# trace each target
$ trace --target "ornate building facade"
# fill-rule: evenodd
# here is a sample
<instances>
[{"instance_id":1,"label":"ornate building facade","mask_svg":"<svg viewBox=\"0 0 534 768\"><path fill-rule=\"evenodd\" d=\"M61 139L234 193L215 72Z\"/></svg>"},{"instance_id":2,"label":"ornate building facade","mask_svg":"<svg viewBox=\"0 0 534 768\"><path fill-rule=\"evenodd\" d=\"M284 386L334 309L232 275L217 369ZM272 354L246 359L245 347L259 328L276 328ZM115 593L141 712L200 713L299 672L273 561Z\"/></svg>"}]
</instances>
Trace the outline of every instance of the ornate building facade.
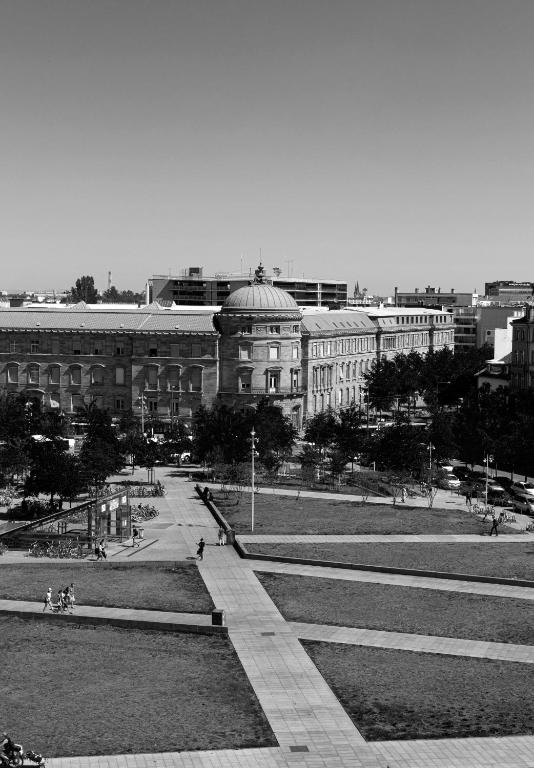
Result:
<instances>
[{"instance_id":1,"label":"ornate building facade","mask_svg":"<svg viewBox=\"0 0 534 768\"><path fill-rule=\"evenodd\" d=\"M115 419L131 409L138 415L152 415L166 421L176 416L189 421L199 406L220 402L237 409L253 407L264 397L280 407L299 430L308 417L329 407L339 409L361 401L365 376L375 360L415 350L425 354L428 350L454 346L454 328L450 314L436 310L391 308L365 308L334 311L300 309L293 298L285 291L266 282L260 266L252 283L231 293L219 312L166 309L154 304L134 310L90 309L83 304L68 307L0 309L0 387L40 401L45 408L55 408L74 415L91 403L109 410Z\"/></svg>"}]
</instances>

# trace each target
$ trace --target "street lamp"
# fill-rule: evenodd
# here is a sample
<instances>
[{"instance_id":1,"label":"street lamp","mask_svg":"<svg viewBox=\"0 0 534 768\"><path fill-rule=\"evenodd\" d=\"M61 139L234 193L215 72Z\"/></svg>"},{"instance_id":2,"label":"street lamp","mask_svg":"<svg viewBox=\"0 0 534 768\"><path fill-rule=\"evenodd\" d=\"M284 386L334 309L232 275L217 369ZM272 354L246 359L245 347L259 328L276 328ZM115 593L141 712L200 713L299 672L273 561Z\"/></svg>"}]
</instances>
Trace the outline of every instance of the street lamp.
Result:
<instances>
[{"instance_id":1,"label":"street lamp","mask_svg":"<svg viewBox=\"0 0 534 768\"><path fill-rule=\"evenodd\" d=\"M143 390L139 392L138 402L140 403L141 409L141 431L143 436L145 431L144 428L144 424L145 412L146 402Z\"/></svg>"},{"instance_id":2,"label":"street lamp","mask_svg":"<svg viewBox=\"0 0 534 768\"><path fill-rule=\"evenodd\" d=\"M255 466L256 444L256 434L254 428L253 428L250 434L251 434L251 531L254 532L254 519L255 487Z\"/></svg>"},{"instance_id":3,"label":"street lamp","mask_svg":"<svg viewBox=\"0 0 534 768\"><path fill-rule=\"evenodd\" d=\"M493 460L493 456L489 454L486 454L485 457L486 470L485 487L485 505L487 508L488 500L488 483L489 467L489 463L494 461Z\"/></svg>"}]
</instances>

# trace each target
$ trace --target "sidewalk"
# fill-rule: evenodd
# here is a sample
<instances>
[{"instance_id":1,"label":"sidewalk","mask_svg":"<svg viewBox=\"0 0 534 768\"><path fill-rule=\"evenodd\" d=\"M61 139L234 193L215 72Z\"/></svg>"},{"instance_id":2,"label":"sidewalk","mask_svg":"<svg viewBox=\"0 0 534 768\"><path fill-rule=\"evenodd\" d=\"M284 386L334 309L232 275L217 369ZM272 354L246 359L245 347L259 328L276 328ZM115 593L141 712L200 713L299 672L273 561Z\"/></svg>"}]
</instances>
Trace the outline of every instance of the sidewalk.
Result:
<instances>
[{"instance_id":1,"label":"sidewalk","mask_svg":"<svg viewBox=\"0 0 534 768\"><path fill-rule=\"evenodd\" d=\"M315 627L286 622L257 579L253 569L297 573L311 573L318 577L364 580L434 589L440 580L377 573L345 571L311 566L293 566L241 560L233 548L214 546L218 527L208 510L198 498L190 481L158 469L158 477L166 484L167 496L153 500L161 515L145 525L145 540L140 549L114 544L107 553L112 562L127 561L129 557L140 561L185 559L195 556L197 540L203 535L208 545L198 567L216 607L225 611L228 631L240 660L279 743L279 748L178 753L52 759L46 762L49 768L147 768L154 766L169 768L385 768L489 768L533 768L534 737L524 737L366 743L298 640L306 632L316 632L328 640L328 633L342 632L344 628ZM464 643L463 652L478 650L484 656L504 652L485 642L488 654L463 641L389 633L381 642L426 643L429 647L461 651L457 643ZM438 587L452 591L468 591L513 597L517 588L467 582L448 582ZM534 590L520 588L522 598L534 600ZM354 639L356 630L348 629L344 641ZM530 649L516 651L527 654L532 664ZM514 652L514 646L508 646L506 651ZM331 494L338 501L341 494Z\"/></svg>"}]
</instances>

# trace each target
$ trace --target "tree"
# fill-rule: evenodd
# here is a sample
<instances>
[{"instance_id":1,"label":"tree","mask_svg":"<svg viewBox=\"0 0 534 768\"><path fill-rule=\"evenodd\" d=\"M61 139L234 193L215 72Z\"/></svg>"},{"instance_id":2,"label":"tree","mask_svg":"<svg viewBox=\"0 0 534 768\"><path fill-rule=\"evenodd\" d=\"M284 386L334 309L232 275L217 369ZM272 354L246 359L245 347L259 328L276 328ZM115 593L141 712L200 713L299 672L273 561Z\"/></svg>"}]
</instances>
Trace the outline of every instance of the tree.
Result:
<instances>
[{"instance_id":1,"label":"tree","mask_svg":"<svg viewBox=\"0 0 534 768\"><path fill-rule=\"evenodd\" d=\"M93 406L89 406L88 413L87 435L81 449L80 458L84 473L88 483L97 487L103 485L109 476L121 470L124 466L124 456L123 447L116 434L111 422L111 417L107 411L103 411Z\"/></svg>"},{"instance_id":2,"label":"tree","mask_svg":"<svg viewBox=\"0 0 534 768\"><path fill-rule=\"evenodd\" d=\"M349 460L353 460L356 455L362 451L365 443L365 435L362 430L362 418L359 410L356 406L352 405L340 411L334 438L334 445L338 452L345 456L345 464Z\"/></svg>"},{"instance_id":3,"label":"tree","mask_svg":"<svg viewBox=\"0 0 534 768\"><path fill-rule=\"evenodd\" d=\"M82 485L82 481L78 466L78 460L73 456L68 454L65 442L59 438L45 439L32 442L30 454L31 459L30 472L26 480L24 489L25 495L37 495L41 493L50 495L50 504L51 506L55 495L71 498L78 493Z\"/></svg>"},{"instance_id":4,"label":"tree","mask_svg":"<svg viewBox=\"0 0 534 768\"><path fill-rule=\"evenodd\" d=\"M394 361L386 359L380 359L379 361L375 361L370 371L364 374L364 378L367 386L367 397L369 405L379 411L390 409L398 393L397 370L397 366Z\"/></svg>"},{"instance_id":5,"label":"tree","mask_svg":"<svg viewBox=\"0 0 534 768\"><path fill-rule=\"evenodd\" d=\"M306 421L305 440L314 444L324 457L325 450L332 445L338 433L338 419L336 413L331 409L320 412Z\"/></svg>"},{"instance_id":6,"label":"tree","mask_svg":"<svg viewBox=\"0 0 534 768\"><path fill-rule=\"evenodd\" d=\"M82 276L76 280L75 286L70 289L69 296L69 300L73 302L83 301L88 304L97 302L98 298L98 292L94 284L94 278L91 276L85 275L87 276Z\"/></svg>"}]
</instances>

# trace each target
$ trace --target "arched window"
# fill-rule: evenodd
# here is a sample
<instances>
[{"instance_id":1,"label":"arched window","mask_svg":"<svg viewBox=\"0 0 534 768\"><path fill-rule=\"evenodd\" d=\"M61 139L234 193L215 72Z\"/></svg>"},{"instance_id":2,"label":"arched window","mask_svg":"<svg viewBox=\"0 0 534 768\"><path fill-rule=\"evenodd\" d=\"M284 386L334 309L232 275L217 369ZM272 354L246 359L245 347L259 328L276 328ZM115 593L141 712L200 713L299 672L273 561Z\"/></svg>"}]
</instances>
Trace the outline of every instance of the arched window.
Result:
<instances>
[{"instance_id":1,"label":"arched window","mask_svg":"<svg viewBox=\"0 0 534 768\"><path fill-rule=\"evenodd\" d=\"M16 363L12 363L7 366L7 384L18 384L19 378L19 365Z\"/></svg>"},{"instance_id":2,"label":"arched window","mask_svg":"<svg viewBox=\"0 0 534 768\"><path fill-rule=\"evenodd\" d=\"M91 385L104 385L104 368L99 366L92 368L91 373Z\"/></svg>"},{"instance_id":3,"label":"arched window","mask_svg":"<svg viewBox=\"0 0 534 768\"><path fill-rule=\"evenodd\" d=\"M35 364L30 364L32 365L27 366L27 385L39 385L39 378L40 374L39 370L39 366Z\"/></svg>"},{"instance_id":4,"label":"arched window","mask_svg":"<svg viewBox=\"0 0 534 768\"><path fill-rule=\"evenodd\" d=\"M71 366L69 373L70 373L70 382L71 386L81 386L81 367L76 365L77 366Z\"/></svg>"},{"instance_id":5,"label":"arched window","mask_svg":"<svg viewBox=\"0 0 534 768\"><path fill-rule=\"evenodd\" d=\"M167 367L167 384L170 391L174 390L179 391L181 388L181 366L176 365L172 365Z\"/></svg>"},{"instance_id":6,"label":"arched window","mask_svg":"<svg viewBox=\"0 0 534 768\"><path fill-rule=\"evenodd\" d=\"M48 384L56 386L60 384L60 368L57 364L49 367L48 372Z\"/></svg>"}]
</instances>

